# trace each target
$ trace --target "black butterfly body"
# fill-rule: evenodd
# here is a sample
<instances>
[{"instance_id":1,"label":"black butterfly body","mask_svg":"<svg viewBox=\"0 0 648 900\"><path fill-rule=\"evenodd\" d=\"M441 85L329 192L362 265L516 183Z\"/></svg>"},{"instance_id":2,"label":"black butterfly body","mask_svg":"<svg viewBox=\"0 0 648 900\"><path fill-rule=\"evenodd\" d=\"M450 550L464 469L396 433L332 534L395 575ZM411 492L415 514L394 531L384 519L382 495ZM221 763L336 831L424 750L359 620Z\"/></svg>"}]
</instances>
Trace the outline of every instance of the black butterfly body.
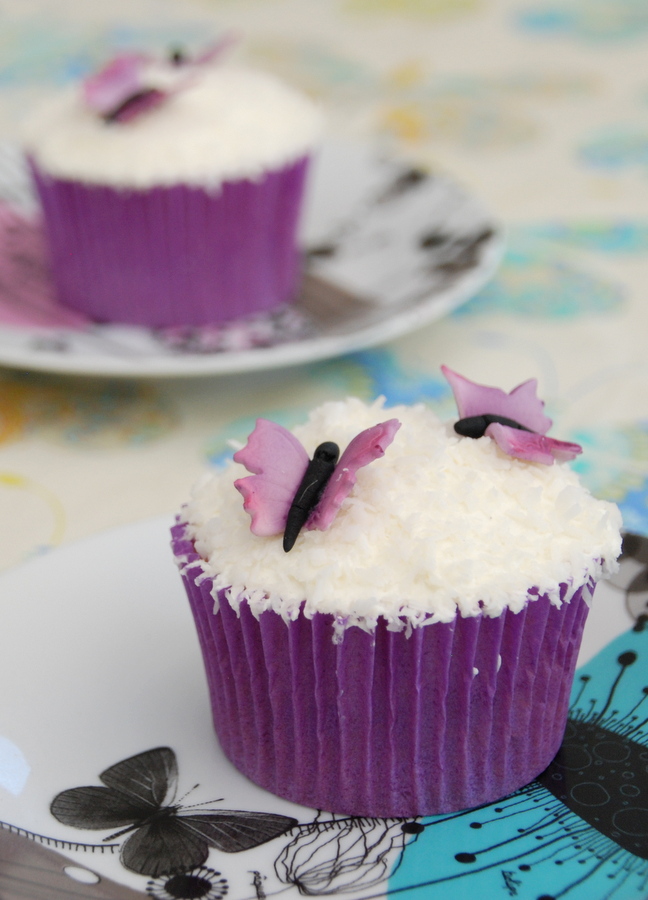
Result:
<instances>
[{"instance_id":1,"label":"black butterfly body","mask_svg":"<svg viewBox=\"0 0 648 900\"><path fill-rule=\"evenodd\" d=\"M51 803L50 809L55 818L64 824L87 829L121 829L105 840L113 840L131 831L121 848L121 860L125 867L139 874L155 877L189 870L204 863L211 847L230 853L250 849L277 837L297 824L296 819L276 814L234 810L209 809L197 812L173 803L178 777L177 759L172 749L160 746L119 762L98 776L104 787L88 786L69 789L58 794Z\"/></svg>"},{"instance_id":2,"label":"black butterfly body","mask_svg":"<svg viewBox=\"0 0 648 900\"><path fill-rule=\"evenodd\" d=\"M328 482L332 476L339 458L339 446L333 442L324 442L317 447L307 467L288 512L283 539L283 549L288 553L293 546L311 511L317 504Z\"/></svg>"},{"instance_id":3,"label":"black butterfly body","mask_svg":"<svg viewBox=\"0 0 648 900\"><path fill-rule=\"evenodd\" d=\"M490 424L497 423L523 431L531 432L531 429L510 418L496 414L487 413L482 415L476 415L463 418L457 421L454 425L455 432L462 436L477 438L484 436L486 430Z\"/></svg>"}]
</instances>

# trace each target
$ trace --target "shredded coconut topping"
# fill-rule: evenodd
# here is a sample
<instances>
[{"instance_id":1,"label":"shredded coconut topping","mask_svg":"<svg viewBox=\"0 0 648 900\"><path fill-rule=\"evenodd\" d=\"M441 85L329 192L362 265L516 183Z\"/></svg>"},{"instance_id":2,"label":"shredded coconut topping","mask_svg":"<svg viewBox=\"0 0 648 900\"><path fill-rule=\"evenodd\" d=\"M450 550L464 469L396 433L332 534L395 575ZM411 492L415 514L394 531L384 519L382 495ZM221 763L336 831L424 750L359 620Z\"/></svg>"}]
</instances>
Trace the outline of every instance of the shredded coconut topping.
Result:
<instances>
[{"instance_id":1,"label":"shredded coconut topping","mask_svg":"<svg viewBox=\"0 0 648 900\"><path fill-rule=\"evenodd\" d=\"M579 587L614 570L620 549L621 514L614 504L593 498L567 464L544 465L508 458L487 435L477 440L459 437L424 405L390 407L389 414L403 423L384 456L358 472L357 482L328 531L303 531L290 553L283 552L281 536L259 538L250 532L250 520L232 483L246 471L233 462L197 485L181 516L201 558L204 576L214 579L214 593L228 587L227 597L235 609L245 598L256 615L271 609L288 620L318 612L336 615L338 631L355 624L370 630L382 616L394 630L453 620L456 614L499 616L506 608L518 613L531 598L546 594L557 607L568 600ZM385 418L383 398L368 406L358 399L327 403L315 410L306 424L293 430L311 456L318 443L331 439L344 448L359 431Z\"/></svg>"},{"instance_id":2,"label":"shredded coconut topping","mask_svg":"<svg viewBox=\"0 0 648 900\"><path fill-rule=\"evenodd\" d=\"M26 125L24 138L27 150L43 170L52 176L129 188L144 188L181 182L216 189L224 180L258 179L268 171L291 163L310 152L319 139L322 128L322 116L315 104L271 75L220 63L201 72L195 84L168 98L157 108L128 123L107 123L94 111L85 105L79 88L65 92L36 113Z\"/></svg>"}]
</instances>

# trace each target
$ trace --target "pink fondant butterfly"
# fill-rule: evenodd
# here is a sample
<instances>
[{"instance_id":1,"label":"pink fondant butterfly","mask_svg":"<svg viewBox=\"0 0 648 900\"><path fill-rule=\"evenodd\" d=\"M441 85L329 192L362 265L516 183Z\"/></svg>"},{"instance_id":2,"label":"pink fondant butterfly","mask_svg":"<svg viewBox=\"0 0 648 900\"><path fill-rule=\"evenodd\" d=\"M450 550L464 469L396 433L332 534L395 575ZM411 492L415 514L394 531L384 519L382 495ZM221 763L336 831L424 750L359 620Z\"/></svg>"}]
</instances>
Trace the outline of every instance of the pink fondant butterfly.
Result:
<instances>
[{"instance_id":1,"label":"pink fondant butterfly","mask_svg":"<svg viewBox=\"0 0 648 900\"><path fill-rule=\"evenodd\" d=\"M220 56L232 42L231 36L227 35L195 58L187 58L178 53L166 61L159 61L145 53L120 53L98 72L86 78L83 84L83 93L86 106L103 117L106 121L124 123L132 120L164 103L170 97L191 85L200 69Z\"/></svg>"},{"instance_id":2,"label":"pink fondant butterfly","mask_svg":"<svg viewBox=\"0 0 648 900\"><path fill-rule=\"evenodd\" d=\"M543 412L544 404L536 395L537 379L528 380L507 393L499 389L474 383L443 365L441 370L451 386L461 419L455 425L455 431L461 435L476 438L486 435L492 438L504 453L520 459L551 465L555 461L573 460L583 450L578 444L556 440L545 435L553 423Z\"/></svg>"},{"instance_id":3,"label":"pink fondant butterfly","mask_svg":"<svg viewBox=\"0 0 648 900\"><path fill-rule=\"evenodd\" d=\"M362 431L351 441L338 461L339 448L331 442L319 445L311 461L298 439L283 427L260 417L244 448L234 453L234 460L244 465L251 474L233 482L244 498L244 507L251 517L251 531L258 536L269 536L284 533L284 550L290 550L301 528L325 530L330 526L342 504L356 482L357 470L383 455L400 426L399 420L391 419Z\"/></svg>"}]
</instances>

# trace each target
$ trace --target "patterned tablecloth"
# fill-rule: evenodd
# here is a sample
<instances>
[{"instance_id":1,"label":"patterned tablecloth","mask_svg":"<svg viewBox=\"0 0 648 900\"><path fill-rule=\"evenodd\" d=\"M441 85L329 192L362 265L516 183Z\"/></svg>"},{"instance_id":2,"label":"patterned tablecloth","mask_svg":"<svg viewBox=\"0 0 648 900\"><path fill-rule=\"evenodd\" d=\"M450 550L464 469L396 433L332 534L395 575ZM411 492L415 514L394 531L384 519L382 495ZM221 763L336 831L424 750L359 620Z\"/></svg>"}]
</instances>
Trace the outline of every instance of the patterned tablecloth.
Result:
<instances>
[{"instance_id":1,"label":"patterned tablecloth","mask_svg":"<svg viewBox=\"0 0 648 900\"><path fill-rule=\"evenodd\" d=\"M293 424L318 402L352 394L369 399L382 394L391 403L423 401L449 419L455 407L439 368L442 362L472 379L508 389L535 376L558 438L583 444L583 456L574 464L593 493L619 503L627 531L648 536L648 4L645 0L235 0L110 0L0 0L0 141L15 141L22 117L38 99L86 74L118 48L165 48L174 44L197 45L228 30L239 36L239 57L280 74L322 102L331 135L358 139L452 178L485 204L506 229L506 251L496 276L467 302L442 319L389 342L337 358L259 372L200 377L144 379L65 375L0 367L0 569L8 570L27 559L103 530L178 510L194 480L226 454L230 438L244 440L257 414ZM500 896L523 896L512 873Z\"/></svg>"}]
</instances>

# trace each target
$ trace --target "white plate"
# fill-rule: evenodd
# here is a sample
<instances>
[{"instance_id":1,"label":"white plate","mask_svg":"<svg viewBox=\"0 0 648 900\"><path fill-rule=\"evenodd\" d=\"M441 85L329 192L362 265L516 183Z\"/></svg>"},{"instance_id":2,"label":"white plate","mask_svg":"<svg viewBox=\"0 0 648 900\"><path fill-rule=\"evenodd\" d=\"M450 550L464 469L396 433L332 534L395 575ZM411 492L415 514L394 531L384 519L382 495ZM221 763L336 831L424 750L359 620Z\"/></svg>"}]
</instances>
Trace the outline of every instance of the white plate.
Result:
<instances>
[{"instance_id":1,"label":"white plate","mask_svg":"<svg viewBox=\"0 0 648 900\"><path fill-rule=\"evenodd\" d=\"M171 376L221 374L266 369L324 359L384 342L438 319L473 296L493 274L501 258L503 243L501 228L475 198L447 178L421 174L392 159L379 156L367 146L332 142L324 147L313 169L303 231L308 263L295 317L230 327L220 336L221 350L206 350L214 346L193 331L179 344L150 329L114 325L94 325L85 331L61 327L36 328L0 325L0 364L34 370L113 376ZM25 169L15 147L0 147L0 197L33 212L34 203ZM269 327L271 345L235 350L264 340Z\"/></svg>"},{"instance_id":2,"label":"white plate","mask_svg":"<svg viewBox=\"0 0 648 900\"><path fill-rule=\"evenodd\" d=\"M559 872L564 887L579 878L583 883L563 895L568 900L604 900L611 885L603 869L602 883L590 883L588 873L600 874L598 860L586 850L558 871L548 850L544 864L538 860L537 827L526 857L519 833L520 815L539 815L531 798L503 801L468 814L426 820L427 853L422 871L420 857L426 845L410 822L404 833L402 820L333 819L274 797L238 774L223 756L213 734L202 663L189 608L169 552L169 519L154 519L102 534L36 559L0 576L0 896L5 900L58 900L62 897L113 900L144 898L221 900L226 881L228 900L251 900L280 894L294 900L309 891L373 899L395 890L413 900L459 900L470 894L495 900L516 896L524 900L557 893L556 887L546 891L544 879ZM234 853L212 849L201 870L155 878L126 870L119 854L130 834L119 827L92 830L61 823L50 811L50 802L61 792L82 786L100 787L99 773L139 753L146 772L157 772L162 788L171 784L169 773L160 775L161 747L171 747L179 766L177 803L200 811L230 809L254 828L258 812L294 818L299 824L262 845ZM623 642L633 621L624 610L624 593L602 584L588 624L581 662L616 637ZM613 900L645 898L648 861L631 856L634 868ZM473 871L455 860L479 838L489 847ZM606 850L601 836L591 828L596 854ZM550 849L562 819L549 829ZM616 860L617 873L625 863L615 848ZM167 816L177 826L182 813ZM611 670L603 695L616 674ZM587 842L580 820L581 843ZM475 832L475 819L485 826Z\"/></svg>"}]
</instances>

